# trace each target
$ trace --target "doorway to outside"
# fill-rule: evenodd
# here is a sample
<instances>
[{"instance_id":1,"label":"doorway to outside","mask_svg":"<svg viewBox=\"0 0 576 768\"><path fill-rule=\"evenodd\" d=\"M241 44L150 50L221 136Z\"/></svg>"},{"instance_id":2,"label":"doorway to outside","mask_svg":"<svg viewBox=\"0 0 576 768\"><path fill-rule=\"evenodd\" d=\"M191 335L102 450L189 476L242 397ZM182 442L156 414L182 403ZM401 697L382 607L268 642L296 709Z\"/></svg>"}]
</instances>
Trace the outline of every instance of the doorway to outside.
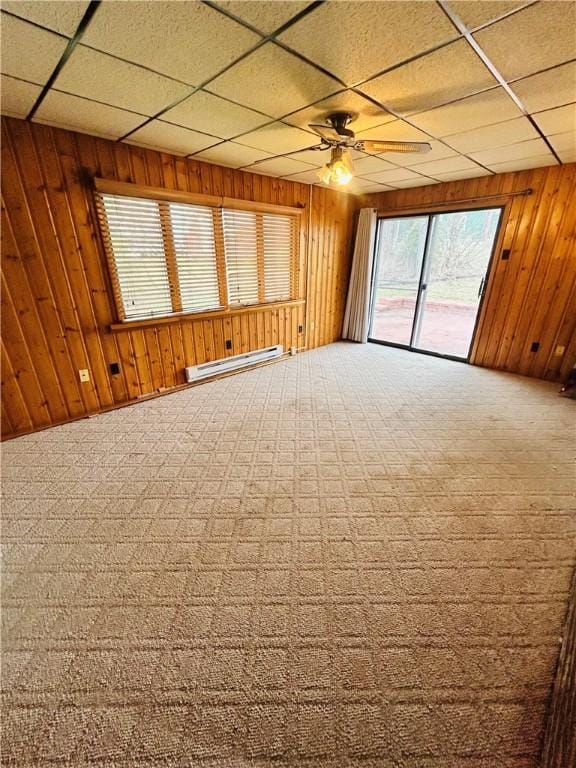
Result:
<instances>
[{"instance_id":1,"label":"doorway to outside","mask_svg":"<svg viewBox=\"0 0 576 768\"><path fill-rule=\"evenodd\" d=\"M368 340L468 361L474 335L478 313L486 284L488 271L503 208L490 208L379 219L377 229L370 332Z\"/></svg>"}]
</instances>

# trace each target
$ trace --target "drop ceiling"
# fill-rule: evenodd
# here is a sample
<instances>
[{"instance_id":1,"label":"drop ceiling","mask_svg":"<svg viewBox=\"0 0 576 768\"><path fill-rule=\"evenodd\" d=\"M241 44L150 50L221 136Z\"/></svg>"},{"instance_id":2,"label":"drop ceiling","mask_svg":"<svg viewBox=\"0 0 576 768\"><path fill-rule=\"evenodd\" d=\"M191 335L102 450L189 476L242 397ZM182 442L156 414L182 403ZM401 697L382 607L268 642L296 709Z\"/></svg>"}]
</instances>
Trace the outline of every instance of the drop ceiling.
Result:
<instances>
[{"instance_id":1,"label":"drop ceiling","mask_svg":"<svg viewBox=\"0 0 576 768\"><path fill-rule=\"evenodd\" d=\"M576 4L570 0L368 0L329 0L322 2L231 0L212 2L90 0L4 0L2 7L2 113L224 165L308 183L318 183L315 170L328 159L328 153L303 151L319 141L307 124L319 121L331 110L349 110L357 115L352 127L360 138L431 142L432 150L427 156L392 153L374 156L353 152L357 175L348 190L358 193L410 187L576 161Z\"/></svg>"}]
</instances>

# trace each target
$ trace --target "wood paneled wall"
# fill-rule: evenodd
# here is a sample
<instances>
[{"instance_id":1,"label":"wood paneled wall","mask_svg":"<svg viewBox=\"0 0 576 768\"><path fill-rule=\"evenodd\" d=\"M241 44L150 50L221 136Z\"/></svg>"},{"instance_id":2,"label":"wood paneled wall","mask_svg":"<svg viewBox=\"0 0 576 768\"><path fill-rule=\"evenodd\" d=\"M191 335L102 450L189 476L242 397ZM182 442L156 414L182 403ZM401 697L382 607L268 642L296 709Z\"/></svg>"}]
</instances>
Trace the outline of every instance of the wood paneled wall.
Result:
<instances>
[{"instance_id":1,"label":"wood paneled wall","mask_svg":"<svg viewBox=\"0 0 576 768\"><path fill-rule=\"evenodd\" d=\"M93 413L183 384L184 367L277 343L304 349L339 339L349 270L351 223L355 198L343 193L188 160L179 157L13 119L2 118L2 435L11 436ZM300 300L202 318L186 317L170 323L157 322L116 331L109 328L117 319L91 191L94 176L139 184L307 208L302 215L302 243L298 283ZM78 370L89 369L91 382L80 384ZM109 365L119 361L121 374L111 375ZM228 338L233 348L225 349Z\"/></svg>"},{"instance_id":2,"label":"wood paneled wall","mask_svg":"<svg viewBox=\"0 0 576 768\"><path fill-rule=\"evenodd\" d=\"M507 207L482 309L471 361L477 364L549 379L565 378L576 360L576 169L574 164L366 196L362 200L343 193L215 166L162 153L8 118L2 118L2 434L7 437L90 414L184 384L184 367L273 344L311 348L340 339L350 265L354 215L358 207L369 204L384 213L447 209L437 205L466 198L500 195ZM298 301L198 318L186 316L173 323L157 322L114 331L115 310L91 192L93 176L134 183L304 208ZM529 187L535 190L531 196L505 197L509 193ZM77 372L87 367L91 382L81 384ZM112 376L109 365L119 361L122 372ZM511 249L510 260L499 259L502 248ZM534 340L540 342L538 352L529 351Z\"/></svg>"},{"instance_id":3,"label":"wood paneled wall","mask_svg":"<svg viewBox=\"0 0 576 768\"><path fill-rule=\"evenodd\" d=\"M350 195L341 194L327 188L312 187L312 199L310 227L308 309L308 347L311 348L331 343L341 338L344 312L351 264L352 252L351 242L354 232L354 216L358 203L358 199Z\"/></svg>"},{"instance_id":4,"label":"wood paneled wall","mask_svg":"<svg viewBox=\"0 0 576 768\"><path fill-rule=\"evenodd\" d=\"M452 201L494 195L503 196L486 201L482 205L506 204L498 243L481 311L471 359L474 364L552 380L565 380L576 361L576 164L550 167L365 196L361 204L376 207L382 214L407 213L414 211L450 210L452 206L434 207ZM509 193L520 191L532 187L533 195L506 197ZM510 249L509 260L501 260L502 249ZM537 351L531 352L533 342L540 343Z\"/></svg>"}]
</instances>

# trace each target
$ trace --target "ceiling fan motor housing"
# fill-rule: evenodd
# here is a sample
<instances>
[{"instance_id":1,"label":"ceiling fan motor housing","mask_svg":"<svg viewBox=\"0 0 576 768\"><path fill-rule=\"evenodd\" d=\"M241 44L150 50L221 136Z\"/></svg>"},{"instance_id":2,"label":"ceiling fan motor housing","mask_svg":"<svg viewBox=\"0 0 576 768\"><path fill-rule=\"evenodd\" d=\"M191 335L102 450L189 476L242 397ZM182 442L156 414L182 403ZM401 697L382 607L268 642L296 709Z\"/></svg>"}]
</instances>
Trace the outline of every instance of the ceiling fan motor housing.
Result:
<instances>
[{"instance_id":1,"label":"ceiling fan motor housing","mask_svg":"<svg viewBox=\"0 0 576 768\"><path fill-rule=\"evenodd\" d=\"M354 134L347 126L355 117L353 114L345 112L337 112L327 116L327 121L337 132L339 134L344 137L354 138Z\"/></svg>"}]
</instances>

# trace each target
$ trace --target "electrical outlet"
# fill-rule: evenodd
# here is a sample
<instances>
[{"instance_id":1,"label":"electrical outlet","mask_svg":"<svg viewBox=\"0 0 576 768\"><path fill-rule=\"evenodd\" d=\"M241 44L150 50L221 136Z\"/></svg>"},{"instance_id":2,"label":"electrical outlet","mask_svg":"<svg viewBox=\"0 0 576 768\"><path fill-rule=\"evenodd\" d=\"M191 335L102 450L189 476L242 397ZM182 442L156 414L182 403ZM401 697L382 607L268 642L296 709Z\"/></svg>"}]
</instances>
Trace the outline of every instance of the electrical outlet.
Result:
<instances>
[{"instance_id":1,"label":"electrical outlet","mask_svg":"<svg viewBox=\"0 0 576 768\"><path fill-rule=\"evenodd\" d=\"M89 370L87 369L80 369L79 372L79 378L82 383L89 382L90 380Z\"/></svg>"}]
</instances>

